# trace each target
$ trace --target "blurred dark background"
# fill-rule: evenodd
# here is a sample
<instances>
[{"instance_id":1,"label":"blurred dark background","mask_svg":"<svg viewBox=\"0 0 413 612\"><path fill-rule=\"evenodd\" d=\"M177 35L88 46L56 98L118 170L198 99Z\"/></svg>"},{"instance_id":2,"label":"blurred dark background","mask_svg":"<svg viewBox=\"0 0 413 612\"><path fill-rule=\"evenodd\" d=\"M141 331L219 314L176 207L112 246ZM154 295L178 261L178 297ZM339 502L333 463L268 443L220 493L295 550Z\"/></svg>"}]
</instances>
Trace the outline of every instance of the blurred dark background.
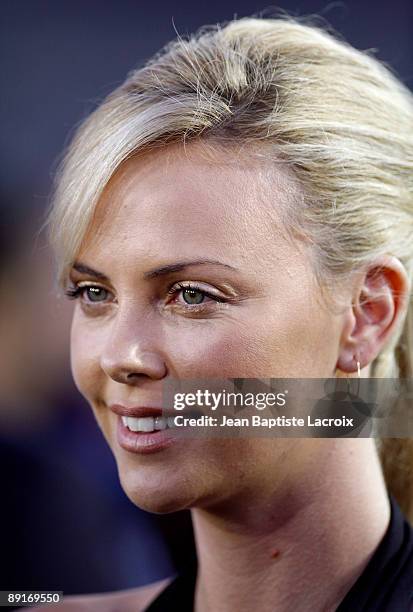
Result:
<instances>
[{"instance_id":1,"label":"blurred dark background","mask_svg":"<svg viewBox=\"0 0 413 612\"><path fill-rule=\"evenodd\" d=\"M51 181L57 162L76 125L133 69L178 34L185 35L204 25L260 13L268 16L279 7L296 16L318 13L356 48L377 50L377 56L391 65L404 82L413 89L413 0L332 2L296 0L267 5L250 1L210 0L206 2L141 2L134 0L2 0L0 4L1 143L0 186L0 461L3 492L1 504L1 551L0 590L47 589L63 590L66 594L117 590L145 584L186 568L193 559L191 524L188 513L157 517L136 509L120 489L113 460L93 420L88 407L76 391L70 377L69 352L70 304L55 297L52 258L40 229L49 200Z\"/></svg>"}]
</instances>

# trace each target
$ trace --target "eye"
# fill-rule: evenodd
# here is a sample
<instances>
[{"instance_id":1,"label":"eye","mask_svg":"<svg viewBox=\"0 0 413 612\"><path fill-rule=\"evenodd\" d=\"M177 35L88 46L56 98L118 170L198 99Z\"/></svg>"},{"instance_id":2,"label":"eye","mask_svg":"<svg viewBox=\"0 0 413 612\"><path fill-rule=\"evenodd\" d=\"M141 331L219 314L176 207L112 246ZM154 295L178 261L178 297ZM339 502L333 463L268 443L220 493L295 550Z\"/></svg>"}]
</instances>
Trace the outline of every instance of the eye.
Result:
<instances>
[{"instance_id":1,"label":"eye","mask_svg":"<svg viewBox=\"0 0 413 612\"><path fill-rule=\"evenodd\" d=\"M81 287L82 294L87 296L87 299L91 302L98 302L105 301L107 297L109 292L105 289L101 287L91 286L87 286L82 288Z\"/></svg>"},{"instance_id":2,"label":"eye","mask_svg":"<svg viewBox=\"0 0 413 612\"><path fill-rule=\"evenodd\" d=\"M102 287L93 285L79 285L75 286L71 286L65 290L65 294L71 299L76 299L81 297L83 302L87 304L106 302L111 293L108 290Z\"/></svg>"},{"instance_id":3,"label":"eye","mask_svg":"<svg viewBox=\"0 0 413 612\"><path fill-rule=\"evenodd\" d=\"M185 308L187 308L191 306L196 307L198 306L203 308L209 306L213 306L214 303L225 302L225 299L215 294L211 291L208 291L199 286L188 284L176 283L168 292L169 295L175 296L174 305L180 305Z\"/></svg>"},{"instance_id":4,"label":"eye","mask_svg":"<svg viewBox=\"0 0 413 612\"><path fill-rule=\"evenodd\" d=\"M187 288L181 290L183 300L188 304L199 304L203 302L205 298L205 293L197 289Z\"/></svg>"}]
</instances>

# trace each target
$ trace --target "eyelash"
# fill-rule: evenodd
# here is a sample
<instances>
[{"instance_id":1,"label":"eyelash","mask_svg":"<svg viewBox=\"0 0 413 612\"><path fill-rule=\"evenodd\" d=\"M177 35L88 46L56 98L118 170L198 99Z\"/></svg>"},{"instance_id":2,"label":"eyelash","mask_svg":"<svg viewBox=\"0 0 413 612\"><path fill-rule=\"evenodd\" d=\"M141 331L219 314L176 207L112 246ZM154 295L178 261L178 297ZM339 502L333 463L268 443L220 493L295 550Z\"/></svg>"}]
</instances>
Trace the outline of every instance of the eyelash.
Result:
<instances>
[{"instance_id":1,"label":"eyelash","mask_svg":"<svg viewBox=\"0 0 413 612\"><path fill-rule=\"evenodd\" d=\"M94 285L75 285L69 287L65 289L65 295L70 299L76 299L82 296L86 289L94 288L107 290L102 287L101 287ZM89 302L92 303L94 302Z\"/></svg>"},{"instance_id":2,"label":"eyelash","mask_svg":"<svg viewBox=\"0 0 413 612\"><path fill-rule=\"evenodd\" d=\"M177 295L183 290L199 292L204 296L208 297L218 303L224 303L226 300L203 289L195 284L187 284L177 283L168 290L168 295ZM65 289L65 295L70 299L77 299L81 297L86 290L94 287L109 292L108 290L103 287L91 284L89 285L74 285ZM184 308L193 311L201 310L205 308L205 303L201 302L200 304L193 304L192 306L189 304L179 304ZM105 302L99 302L85 301L86 306L94 308L99 304L105 304Z\"/></svg>"},{"instance_id":3,"label":"eyelash","mask_svg":"<svg viewBox=\"0 0 413 612\"><path fill-rule=\"evenodd\" d=\"M199 286L198 285L177 283L171 287L168 291L168 295L176 295L185 290L190 291L200 292L204 296L210 298L216 302L221 303L225 302L224 299L207 291L206 291ZM203 306L203 301L202 303L194 306ZM188 303L185 307L191 307ZM191 310L195 310L192 307Z\"/></svg>"}]
</instances>

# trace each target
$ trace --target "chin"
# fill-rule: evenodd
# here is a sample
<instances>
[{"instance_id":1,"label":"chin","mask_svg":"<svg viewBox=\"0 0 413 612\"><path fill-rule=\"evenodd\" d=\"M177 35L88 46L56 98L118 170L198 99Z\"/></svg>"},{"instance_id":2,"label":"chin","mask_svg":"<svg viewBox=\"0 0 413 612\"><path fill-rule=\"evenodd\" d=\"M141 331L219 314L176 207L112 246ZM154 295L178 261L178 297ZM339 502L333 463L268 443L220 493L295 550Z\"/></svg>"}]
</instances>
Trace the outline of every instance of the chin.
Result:
<instances>
[{"instance_id":1,"label":"chin","mask_svg":"<svg viewBox=\"0 0 413 612\"><path fill-rule=\"evenodd\" d=\"M134 505L145 511L158 514L163 514L175 512L193 507L198 496L186 479L178 473L171 474L169 478L167 474L156 474L154 470L149 470L143 467L126 470L122 467L118 466L119 479L124 492Z\"/></svg>"}]
</instances>

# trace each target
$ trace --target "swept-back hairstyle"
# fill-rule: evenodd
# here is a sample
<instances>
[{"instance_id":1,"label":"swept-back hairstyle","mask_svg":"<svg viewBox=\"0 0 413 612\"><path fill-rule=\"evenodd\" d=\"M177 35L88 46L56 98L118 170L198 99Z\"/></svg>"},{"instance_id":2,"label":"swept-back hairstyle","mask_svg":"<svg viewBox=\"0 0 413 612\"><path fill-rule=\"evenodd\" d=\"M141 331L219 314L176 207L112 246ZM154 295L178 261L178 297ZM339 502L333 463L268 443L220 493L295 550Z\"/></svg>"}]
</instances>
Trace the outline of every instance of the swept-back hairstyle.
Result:
<instances>
[{"instance_id":1,"label":"swept-back hairstyle","mask_svg":"<svg viewBox=\"0 0 413 612\"><path fill-rule=\"evenodd\" d=\"M386 67L369 53L359 51L318 25L286 17L272 19L244 18L221 25L205 27L186 39L178 37L128 77L78 128L57 176L55 196L49 219L51 241L57 255L59 280L63 283L83 239L102 191L121 163L133 155L172 143L186 143L196 139L235 146L251 144L269 159L286 164L295 176L303 195L291 205L291 223L300 227L311 245L317 274L323 284L333 283L337 287L378 256L391 254L399 258L407 272L411 288L413 281L413 110L412 93ZM410 439L385 439L376 441L386 481L407 516L413 521L413 445ZM413 305L410 297L408 315L371 365L371 377L413 378Z\"/></svg>"}]
</instances>

